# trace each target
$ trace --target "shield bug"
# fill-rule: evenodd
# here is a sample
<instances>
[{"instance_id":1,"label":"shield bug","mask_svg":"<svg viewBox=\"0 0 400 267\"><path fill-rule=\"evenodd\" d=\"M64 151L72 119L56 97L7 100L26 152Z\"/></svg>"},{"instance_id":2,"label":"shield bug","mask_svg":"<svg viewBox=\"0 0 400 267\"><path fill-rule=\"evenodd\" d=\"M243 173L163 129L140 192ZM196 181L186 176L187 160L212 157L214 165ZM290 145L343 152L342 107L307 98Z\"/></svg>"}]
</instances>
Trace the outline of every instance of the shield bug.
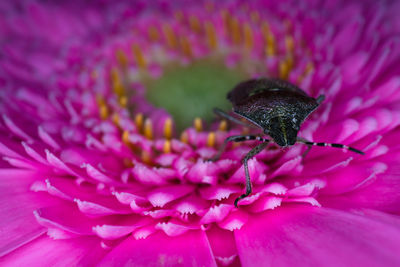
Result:
<instances>
[{"instance_id":1,"label":"shield bug","mask_svg":"<svg viewBox=\"0 0 400 267\"><path fill-rule=\"evenodd\" d=\"M363 152L354 148L341 144L318 142L312 142L297 136L300 127L303 122L321 103L324 99L323 94L316 98L310 97L302 90L296 86L286 81L278 79L261 78L245 81L240 83L229 92L227 96L228 100L232 103L234 113L245 119L253 125L249 125L219 109L213 109L216 114L237 123L258 128L265 134L272 138L272 141L281 147L287 147L299 143L307 144L308 148L303 155L303 158L312 146L327 146L345 149L352 151L359 154L364 154ZM248 160L263 150L271 140L258 135L239 135L226 138L224 143L220 148L217 154L209 160L214 161L219 159L229 141L240 142L250 140L259 140L261 143L248 152L243 159L246 181L246 193L238 197L234 203L236 207L239 200L244 198L251 194L252 188L248 167Z\"/></svg>"}]
</instances>

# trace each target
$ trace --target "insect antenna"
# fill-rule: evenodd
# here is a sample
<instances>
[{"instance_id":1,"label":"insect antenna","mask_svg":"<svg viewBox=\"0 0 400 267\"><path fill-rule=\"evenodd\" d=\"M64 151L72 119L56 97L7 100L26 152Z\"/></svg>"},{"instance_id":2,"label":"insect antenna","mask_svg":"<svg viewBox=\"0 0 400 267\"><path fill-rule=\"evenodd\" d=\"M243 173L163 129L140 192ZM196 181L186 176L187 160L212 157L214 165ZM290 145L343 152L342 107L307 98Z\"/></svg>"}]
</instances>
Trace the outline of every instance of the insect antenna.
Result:
<instances>
[{"instance_id":1,"label":"insect antenna","mask_svg":"<svg viewBox=\"0 0 400 267\"><path fill-rule=\"evenodd\" d=\"M310 146L333 147L339 148L346 149L359 154L364 155L365 153L359 150L352 147L347 146L342 144L332 143L316 142L312 142L300 139L299 137L297 141L305 144L309 146Z\"/></svg>"}]
</instances>

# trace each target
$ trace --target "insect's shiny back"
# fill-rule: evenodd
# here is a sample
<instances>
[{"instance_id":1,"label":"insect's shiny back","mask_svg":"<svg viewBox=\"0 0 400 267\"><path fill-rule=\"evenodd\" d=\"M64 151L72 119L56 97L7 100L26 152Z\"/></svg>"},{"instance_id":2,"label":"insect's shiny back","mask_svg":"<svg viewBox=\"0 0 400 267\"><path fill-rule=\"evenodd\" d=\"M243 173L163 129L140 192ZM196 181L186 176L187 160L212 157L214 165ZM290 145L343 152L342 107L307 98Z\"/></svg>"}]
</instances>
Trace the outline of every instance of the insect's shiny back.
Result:
<instances>
[{"instance_id":1,"label":"insect's shiny back","mask_svg":"<svg viewBox=\"0 0 400 267\"><path fill-rule=\"evenodd\" d=\"M252 122L262 128L264 132L272 137L278 145L283 146L293 145L296 141L297 134L301 124L304 120L312 111L318 107L317 100L309 96L303 91L297 87L284 81L273 79L267 79L265 78L246 81L238 85L228 94L228 98L232 103L234 112Z\"/></svg>"}]
</instances>

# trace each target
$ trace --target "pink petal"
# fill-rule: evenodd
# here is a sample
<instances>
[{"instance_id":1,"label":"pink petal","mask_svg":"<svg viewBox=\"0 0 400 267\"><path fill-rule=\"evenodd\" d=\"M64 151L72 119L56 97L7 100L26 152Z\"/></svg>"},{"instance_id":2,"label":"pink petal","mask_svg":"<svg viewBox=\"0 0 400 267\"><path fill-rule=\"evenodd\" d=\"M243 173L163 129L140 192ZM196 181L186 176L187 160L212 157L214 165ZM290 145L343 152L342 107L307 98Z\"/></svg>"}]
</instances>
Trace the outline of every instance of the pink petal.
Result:
<instances>
[{"instance_id":1,"label":"pink petal","mask_svg":"<svg viewBox=\"0 0 400 267\"><path fill-rule=\"evenodd\" d=\"M214 255L217 261L224 266L228 266L234 262L238 264L238 258L234 235L232 231L224 230L218 227L214 226L207 230L206 233L211 247Z\"/></svg>"},{"instance_id":2,"label":"pink petal","mask_svg":"<svg viewBox=\"0 0 400 267\"><path fill-rule=\"evenodd\" d=\"M147 266L150 262L156 265L173 266L179 265L184 266L216 266L214 258L205 233L201 231L189 231L181 235L171 238L161 232L151 235L145 239L140 240L136 240L132 237L129 237L107 254L99 264L99 266L123 266L128 264L132 266Z\"/></svg>"},{"instance_id":3,"label":"pink petal","mask_svg":"<svg viewBox=\"0 0 400 267\"><path fill-rule=\"evenodd\" d=\"M148 199L153 206L156 207L162 207L168 203L172 201L180 198L188 194L194 190L194 187L189 185L173 185L171 186L167 186L154 190L147 195Z\"/></svg>"},{"instance_id":4,"label":"pink petal","mask_svg":"<svg viewBox=\"0 0 400 267\"><path fill-rule=\"evenodd\" d=\"M98 239L91 237L85 237L63 240L54 240L46 236L42 236L17 250L1 258L0 259L0 265L5 266L83 266L92 265L99 261L102 258L106 251L100 247L100 244Z\"/></svg>"},{"instance_id":5,"label":"pink petal","mask_svg":"<svg viewBox=\"0 0 400 267\"><path fill-rule=\"evenodd\" d=\"M326 208L315 208L297 205L289 207L283 207L263 214L254 218L239 230L235 232L236 242L241 262L243 266L271 265L276 266L316 266L398 266L400 262L400 257L396 250L400 245L400 226L389 224L384 220L350 213ZM380 214L384 217L389 215Z\"/></svg>"}]
</instances>

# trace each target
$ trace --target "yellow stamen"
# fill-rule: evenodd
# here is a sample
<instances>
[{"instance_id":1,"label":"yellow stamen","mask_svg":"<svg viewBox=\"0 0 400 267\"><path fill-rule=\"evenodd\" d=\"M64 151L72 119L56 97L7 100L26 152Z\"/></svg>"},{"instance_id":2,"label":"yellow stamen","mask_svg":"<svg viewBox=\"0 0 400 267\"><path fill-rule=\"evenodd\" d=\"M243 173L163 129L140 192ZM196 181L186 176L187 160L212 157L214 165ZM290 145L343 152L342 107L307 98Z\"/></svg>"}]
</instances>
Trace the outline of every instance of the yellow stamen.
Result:
<instances>
[{"instance_id":1,"label":"yellow stamen","mask_svg":"<svg viewBox=\"0 0 400 267\"><path fill-rule=\"evenodd\" d=\"M91 76L93 79L97 79L98 78L98 74L96 70L94 70L91 72Z\"/></svg>"},{"instance_id":2,"label":"yellow stamen","mask_svg":"<svg viewBox=\"0 0 400 267\"><path fill-rule=\"evenodd\" d=\"M165 138L170 139L172 138L173 130L173 122L171 118L170 118L166 119L166 120L164 124L164 130L163 128L164 136Z\"/></svg>"},{"instance_id":3,"label":"yellow stamen","mask_svg":"<svg viewBox=\"0 0 400 267\"><path fill-rule=\"evenodd\" d=\"M214 3L210 1L208 1L205 3L205 7L208 12L212 12L214 9Z\"/></svg>"},{"instance_id":4,"label":"yellow stamen","mask_svg":"<svg viewBox=\"0 0 400 267\"><path fill-rule=\"evenodd\" d=\"M180 22L184 19L184 15L182 11L178 10L179 11L175 11L174 15L176 20Z\"/></svg>"},{"instance_id":5,"label":"yellow stamen","mask_svg":"<svg viewBox=\"0 0 400 267\"><path fill-rule=\"evenodd\" d=\"M122 135L122 139L123 143L127 145L128 146L132 145L131 144L129 138L129 132L126 130L124 130Z\"/></svg>"},{"instance_id":6,"label":"yellow stamen","mask_svg":"<svg viewBox=\"0 0 400 267\"><path fill-rule=\"evenodd\" d=\"M198 133L199 132L202 131L203 127L201 118L198 118L198 117L194 119L194 127Z\"/></svg>"},{"instance_id":7,"label":"yellow stamen","mask_svg":"<svg viewBox=\"0 0 400 267\"><path fill-rule=\"evenodd\" d=\"M291 21L287 19L285 19L284 22L285 28L287 32L291 32L293 28L293 25Z\"/></svg>"},{"instance_id":8,"label":"yellow stamen","mask_svg":"<svg viewBox=\"0 0 400 267\"><path fill-rule=\"evenodd\" d=\"M244 26L244 40L245 48L249 50L251 50L253 47L253 32L251 27L249 23L245 23Z\"/></svg>"},{"instance_id":9,"label":"yellow stamen","mask_svg":"<svg viewBox=\"0 0 400 267\"><path fill-rule=\"evenodd\" d=\"M219 125L219 130L222 131L226 131L228 126L228 124L226 120L222 120Z\"/></svg>"},{"instance_id":10,"label":"yellow stamen","mask_svg":"<svg viewBox=\"0 0 400 267\"><path fill-rule=\"evenodd\" d=\"M312 71L314 67L312 62L308 62L303 73L298 77L297 83L301 83L304 78L311 72L312 72Z\"/></svg>"},{"instance_id":11,"label":"yellow stamen","mask_svg":"<svg viewBox=\"0 0 400 267\"><path fill-rule=\"evenodd\" d=\"M136 113L134 120L139 132L141 132L143 127L144 122L144 118L142 113L138 113L137 115Z\"/></svg>"},{"instance_id":12,"label":"yellow stamen","mask_svg":"<svg viewBox=\"0 0 400 267\"><path fill-rule=\"evenodd\" d=\"M279 67L280 78L283 79L287 79L289 75L289 67L286 61L287 60L284 60L280 62Z\"/></svg>"},{"instance_id":13,"label":"yellow stamen","mask_svg":"<svg viewBox=\"0 0 400 267\"><path fill-rule=\"evenodd\" d=\"M241 29L240 24L238 19L234 17L233 16L230 20L231 37L233 42L236 44L239 44L241 41Z\"/></svg>"},{"instance_id":14,"label":"yellow stamen","mask_svg":"<svg viewBox=\"0 0 400 267\"><path fill-rule=\"evenodd\" d=\"M145 164L150 164L151 162L151 154L148 152L144 150L142 150L141 154L141 158L142 162L147 163Z\"/></svg>"},{"instance_id":15,"label":"yellow stamen","mask_svg":"<svg viewBox=\"0 0 400 267\"><path fill-rule=\"evenodd\" d=\"M197 33L200 33L201 31L201 25L199 20L196 16L192 15L189 18L189 20L190 26L193 31Z\"/></svg>"},{"instance_id":16,"label":"yellow stamen","mask_svg":"<svg viewBox=\"0 0 400 267\"><path fill-rule=\"evenodd\" d=\"M109 114L109 110L105 101L101 95L97 95L97 103L99 107L99 111L101 119L106 120Z\"/></svg>"},{"instance_id":17,"label":"yellow stamen","mask_svg":"<svg viewBox=\"0 0 400 267\"><path fill-rule=\"evenodd\" d=\"M292 36L291 35L287 35L285 38L286 49L288 53L292 54L294 50L294 40Z\"/></svg>"},{"instance_id":18,"label":"yellow stamen","mask_svg":"<svg viewBox=\"0 0 400 267\"><path fill-rule=\"evenodd\" d=\"M212 49L215 49L217 46L217 38L215 30L215 28L212 22L207 21L205 25L206 33L209 47Z\"/></svg>"},{"instance_id":19,"label":"yellow stamen","mask_svg":"<svg viewBox=\"0 0 400 267\"><path fill-rule=\"evenodd\" d=\"M132 47L133 53L136 60L138 66L142 69L146 68L147 64L146 60L141 49L140 48L137 44L134 44Z\"/></svg>"},{"instance_id":20,"label":"yellow stamen","mask_svg":"<svg viewBox=\"0 0 400 267\"><path fill-rule=\"evenodd\" d=\"M119 102L121 107L126 108L128 103L128 98L126 96L122 96L121 98L120 96Z\"/></svg>"},{"instance_id":21,"label":"yellow stamen","mask_svg":"<svg viewBox=\"0 0 400 267\"><path fill-rule=\"evenodd\" d=\"M189 41L186 37L183 37L179 40L182 42L180 42L183 53L186 57L192 57L192 50L191 45Z\"/></svg>"},{"instance_id":22,"label":"yellow stamen","mask_svg":"<svg viewBox=\"0 0 400 267\"><path fill-rule=\"evenodd\" d=\"M134 165L131 159L127 158L124 158L123 161L124 166L127 167L133 167Z\"/></svg>"},{"instance_id":23,"label":"yellow stamen","mask_svg":"<svg viewBox=\"0 0 400 267\"><path fill-rule=\"evenodd\" d=\"M184 131L183 133L182 131L180 138L181 142L185 143L186 145L189 141L189 137L186 131Z\"/></svg>"},{"instance_id":24,"label":"yellow stamen","mask_svg":"<svg viewBox=\"0 0 400 267\"><path fill-rule=\"evenodd\" d=\"M266 44L266 55L269 56L275 55L276 51L275 39L273 35L271 34L270 33L267 37Z\"/></svg>"},{"instance_id":25,"label":"yellow stamen","mask_svg":"<svg viewBox=\"0 0 400 267\"><path fill-rule=\"evenodd\" d=\"M216 136L215 132L211 132L208 134L207 141L207 146L210 147L214 147L216 140Z\"/></svg>"},{"instance_id":26,"label":"yellow stamen","mask_svg":"<svg viewBox=\"0 0 400 267\"><path fill-rule=\"evenodd\" d=\"M151 41L158 41L160 37L158 30L155 26L151 26L148 31L149 37Z\"/></svg>"},{"instance_id":27,"label":"yellow stamen","mask_svg":"<svg viewBox=\"0 0 400 267\"><path fill-rule=\"evenodd\" d=\"M230 15L228 10L224 9L222 11L221 9L221 14L223 22L224 22L224 26L226 35L230 35Z\"/></svg>"},{"instance_id":28,"label":"yellow stamen","mask_svg":"<svg viewBox=\"0 0 400 267\"><path fill-rule=\"evenodd\" d=\"M118 114L116 113L114 113L112 117L112 120L115 125L119 126L119 121L120 119Z\"/></svg>"},{"instance_id":29,"label":"yellow stamen","mask_svg":"<svg viewBox=\"0 0 400 267\"><path fill-rule=\"evenodd\" d=\"M171 48L176 48L177 44L177 40L175 34L173 30L169 24L164 24L162 28L163 28L163 32L165 36L167 43L167 45Z\"/></svg>"},{"instance_id":30,"label":"yellow stamen","mask_svg":"<svg viewBox=\"0 0 400 267\"><path fill-rule=\"evenodd\" d=\"M254 23L259 23L260 19L260 16L258 11L252 11L250 15L251 19Z\"/></svg>"},{"instance_id":31,"label":"yellow stamen","mask_svg":"<svg viewBox=\"0 0 400 267\"><path fill-rule=\"evenodd\" d=\"M262 27L262 33L264 38L265 44L266 42L265 52L267 56L271 56L275 54L276 50L275 38L270 30L269 26L267 22L263 22Z\"/></svg>"},{"instance_id":32,"label":"yellow stamen","mask_svg":"<svg viewBox=\"0 0 400 267\"><path fill-rule=\"evenodd\" d=\"M105 120L106 119L108 118L109 112L107 105L101 105L100 108L100 115L101 119Z\"/></svg>"},{"instance_id":33,"label":"yellow stamen","mask_svg":"<svg viewBox=\"0 0 400 267\"><path fill-rule=\"evenodd\" d=\"M126 68L128 65L128 60L127 56L124 51L119 49L119 50L116 51L116 57L118 62L123 69L127 69Z\"/></svg>"},{"instance_id":34,"label":"yellow stamen","mask_svg":"<svg viewBox=\"0 0 400 267\"><path fill-rule=\"evenodd\" d=\"M170 153L171 151L171 141L169 140L165 140L163 147L163 152L166 153Z\"/></svg>"},{"instance_id":35,"label":"yellow stamen","mask_svg":"<svg viewBox=\"0 0 400 267\"><path fill-rule=\"evenodd\" d=\"M117 96L121 97L122 96L125 94L125 90L121 80L117 69L115 68L114 67L111 71L111 78L113 90Z\"/></svg>"},{"instance_id":36,"label":"yellow stamen","mask_svg":"<svg viewBox=\"0 0 400 267\"><path fill-rule=\"evenodd\" d=\"M151 119L147 118L146 119L144 123L144 135L147 139L151 139L153 138L153 134L152 123Z\"/></svg>"}]
</instances>

